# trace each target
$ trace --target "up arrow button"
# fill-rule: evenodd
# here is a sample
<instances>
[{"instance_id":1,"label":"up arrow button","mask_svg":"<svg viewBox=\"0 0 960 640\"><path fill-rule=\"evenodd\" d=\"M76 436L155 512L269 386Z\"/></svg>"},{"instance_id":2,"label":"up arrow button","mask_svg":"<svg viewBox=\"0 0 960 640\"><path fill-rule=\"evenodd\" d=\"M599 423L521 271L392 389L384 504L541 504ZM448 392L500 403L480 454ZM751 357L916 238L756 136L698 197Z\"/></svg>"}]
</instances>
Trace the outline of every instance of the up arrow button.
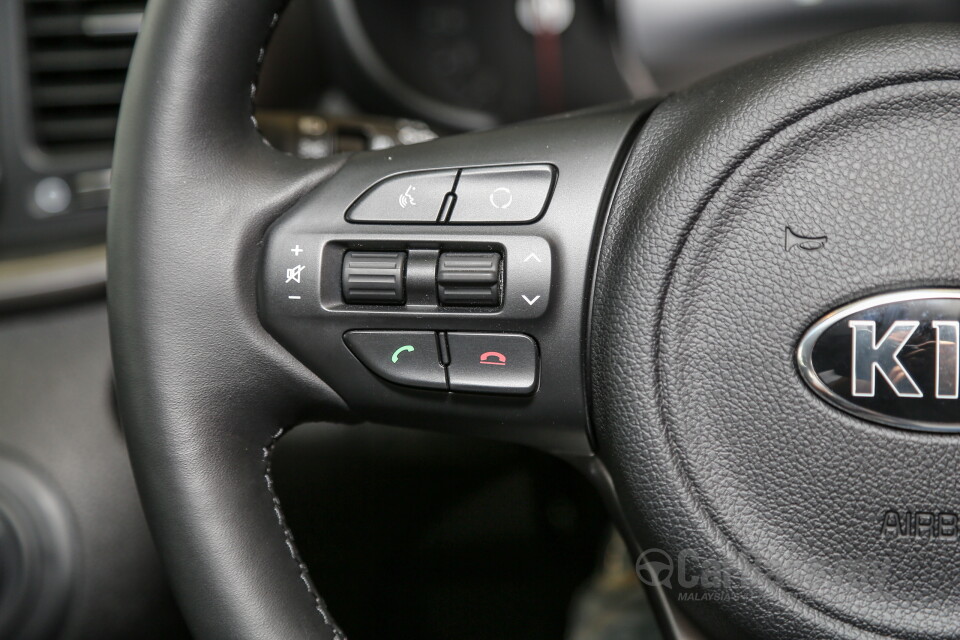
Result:
<instances>
[{"instance_id":1,"label":"up arrow button","mask_svg":"<svg viewBox=\"0 0 960 640\"><path fill-rule=\"evenodd\" d=\"M533 236L516 236L511 239L509 244L505 242L505 265L503 283L503 292L504 311L509 316L521 318L532 318L539 317L547 311L551 289L552 263L551 247L545 239Z\"/></svg>"}]
</instances>

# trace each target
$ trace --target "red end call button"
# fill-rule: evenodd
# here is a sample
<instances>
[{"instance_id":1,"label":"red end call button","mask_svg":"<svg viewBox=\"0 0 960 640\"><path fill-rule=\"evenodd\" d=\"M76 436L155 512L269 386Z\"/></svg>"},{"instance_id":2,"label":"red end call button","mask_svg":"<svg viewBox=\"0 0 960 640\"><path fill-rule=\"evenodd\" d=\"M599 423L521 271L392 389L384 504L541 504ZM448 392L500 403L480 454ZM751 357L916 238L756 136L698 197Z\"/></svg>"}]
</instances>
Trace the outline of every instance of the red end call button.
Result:
<instances>
[{"instance_id":1,"label":"red end call button","mask_svg":"<svg viewBox=\"0 0 960 640\"><path fill-rule=\"evenodd\" d=\"M476 333L451 332L447 334L450 358L448 372L451 391L460 391L499 394L525 395L535 392L538 370L538 350L536 342L528 336L520 334Z\"/></svg>"}]
</instances>

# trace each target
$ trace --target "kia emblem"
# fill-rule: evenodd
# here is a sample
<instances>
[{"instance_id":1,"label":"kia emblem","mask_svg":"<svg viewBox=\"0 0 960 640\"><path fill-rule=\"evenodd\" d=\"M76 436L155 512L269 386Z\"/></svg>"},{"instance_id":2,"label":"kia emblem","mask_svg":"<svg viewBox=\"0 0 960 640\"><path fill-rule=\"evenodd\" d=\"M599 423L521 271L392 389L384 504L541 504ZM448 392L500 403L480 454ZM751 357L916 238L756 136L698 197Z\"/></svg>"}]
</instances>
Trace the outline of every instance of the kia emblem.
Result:
<instances>
[{"instance_id":1,"label":"kia emblem","mask_svg":"<svg viewBox=\"0 0 960 640\"><path fill-rule=\"evenodd\" d=\"M916 289L868 297L836 309L815 322L801 338L797 351L797 362L802 378L820 397L843 411L873 422L905 429L939 432L960 432L960 289Z\"/></svg>"}]
</instances>

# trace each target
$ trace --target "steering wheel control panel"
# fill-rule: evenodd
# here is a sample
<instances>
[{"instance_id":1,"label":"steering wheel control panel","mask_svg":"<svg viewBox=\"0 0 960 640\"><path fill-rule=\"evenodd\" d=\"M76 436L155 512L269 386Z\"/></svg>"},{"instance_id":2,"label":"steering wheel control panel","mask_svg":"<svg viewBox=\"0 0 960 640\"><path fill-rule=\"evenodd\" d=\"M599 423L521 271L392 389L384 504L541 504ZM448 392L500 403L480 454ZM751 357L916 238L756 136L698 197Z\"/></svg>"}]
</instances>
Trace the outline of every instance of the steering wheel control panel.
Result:
<instances>
[{"instance_id":1,"label":"steering wheel control panel","mask_svg":"<svg viewBox=\"0 0 960 640\"><path fill-rule=\"evenodd\" d=\"M344 336L345 343L358 359L379 377L394 383L421 388L468 392L521 395L533 393L536 387L538 368L538 352L536 342L528 336L519 334L464 332L389 331L348 331Z\"/></svg>"},{"instance_id":2,"label":"steering wheel control panel","mask_svg":"<svg viewBox=\"0 0 960 640\"><path fill-rule=\"evenodd\" d=\"M402 173L386 178L368 189L346 212L346 220L356 223L406 224L518 224L534 222L546 209L557 175L556 168L548 164L483 167Z\"/></svg>"},{"instance_id":3,"label":"steering wheel control panel","mask_svg":"<svg viewBox=\"0 0 960 640\"><path fill-rule=\"evenodd\" d=\"M350 413L370 421L501 438L559 451L589 452L584 356L595 245L639 108L626 106L530 123L520 131L509 128L437 139L431 142L357 154L331 162L336 170L275 220L263 236L258 273L258 309L261 322L270 334L342 399Z\"/></svg>"}]
</instances>

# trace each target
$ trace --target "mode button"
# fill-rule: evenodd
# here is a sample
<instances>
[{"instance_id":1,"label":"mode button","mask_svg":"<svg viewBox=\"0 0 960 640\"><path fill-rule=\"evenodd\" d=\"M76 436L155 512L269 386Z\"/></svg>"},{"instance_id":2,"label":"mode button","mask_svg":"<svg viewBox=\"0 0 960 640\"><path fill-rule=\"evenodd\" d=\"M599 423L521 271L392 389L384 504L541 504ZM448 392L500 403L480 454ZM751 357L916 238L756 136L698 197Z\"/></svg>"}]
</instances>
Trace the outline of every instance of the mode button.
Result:
<instances>
[{"instance_id":1,"label":"mode button","mask_svg":"<svg viewBox=\"0 0 960 640\"><path fill-rule=\"evenodd\" d=\"M556 171L551 165L538 164L464 169L457 184L455 204L449 222L455 224L510 224L534 222L545 211L552 190Z\"/></svg>"}]
</instances>

